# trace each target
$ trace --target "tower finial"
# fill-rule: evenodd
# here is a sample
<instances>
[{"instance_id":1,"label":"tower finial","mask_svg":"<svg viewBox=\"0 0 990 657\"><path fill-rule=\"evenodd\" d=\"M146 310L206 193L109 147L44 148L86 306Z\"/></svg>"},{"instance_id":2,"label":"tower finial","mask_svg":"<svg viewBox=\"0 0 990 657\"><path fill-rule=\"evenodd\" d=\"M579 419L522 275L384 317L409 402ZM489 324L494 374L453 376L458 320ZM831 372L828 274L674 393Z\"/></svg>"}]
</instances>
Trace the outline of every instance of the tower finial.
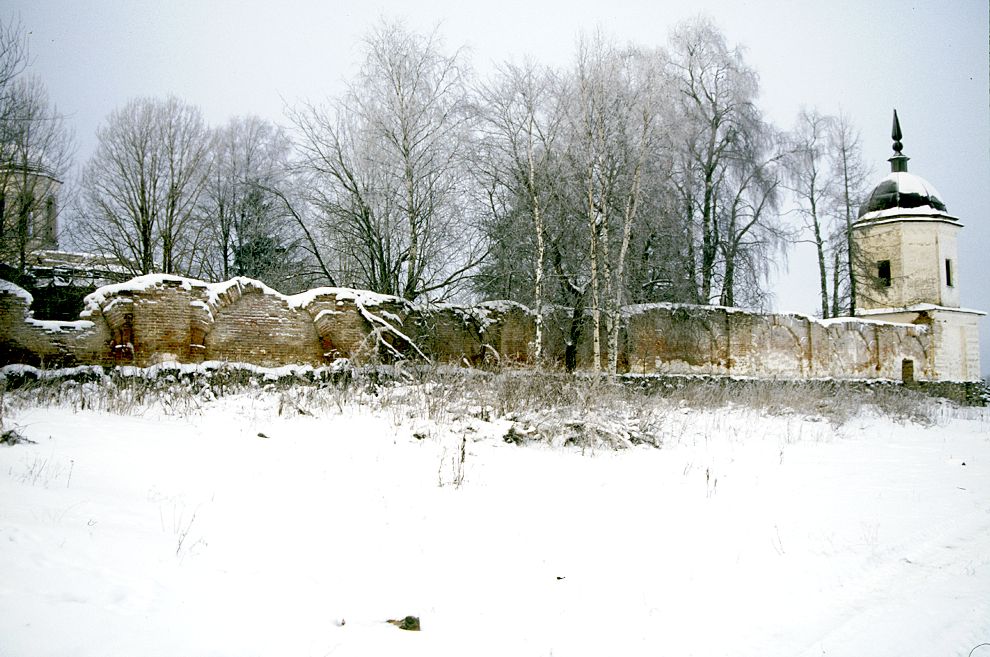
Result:
<instances>
[{"instance_id":1,"label":"tower finial","mask_svg":"<svg viewBox=\"0 0 990 657\"><path fill-rule=\"evenodd\" d=\"M891 138L894 140L893 149L898 155L900 155L904 145L901 143L902 133L896 109L893 110L893 120Z\"/></svg>"},{"instance_id":2,"label":"tower finial","mask_svg":"<svg viewBox=\"0 0 990 657\"><path fill-rule=\"evenodd\" d=\"M903 145L901 141L902 137L902 133L896 108L894 110L891 137L894 141L893 144L894 156L888 160L891 164L891 172L907 172L907 161L910 159L902 153Z\"/></svg>"}]
</instances>

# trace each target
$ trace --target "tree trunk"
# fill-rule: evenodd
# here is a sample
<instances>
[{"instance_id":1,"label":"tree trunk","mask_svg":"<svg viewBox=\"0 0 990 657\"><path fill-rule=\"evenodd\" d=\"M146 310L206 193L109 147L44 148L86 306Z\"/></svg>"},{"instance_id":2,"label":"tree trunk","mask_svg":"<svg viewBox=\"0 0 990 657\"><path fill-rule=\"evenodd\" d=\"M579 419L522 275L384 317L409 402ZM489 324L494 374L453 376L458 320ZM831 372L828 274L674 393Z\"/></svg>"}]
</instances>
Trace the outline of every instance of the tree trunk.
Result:
<instances>
[{"instance_id":1,"label":"tree trunk","mask_svg":"<svg viewBox=\"0 0 990 657\"><path fill-rule=\"evenodd\" d=\"M846 239L848 277L850 294L849 305L849 316L855 316L856 310L857 283L854 265L855 253L855 246L852 237L852 219L849 176L848 171L848 157L844 152L842 157L843 167L843 190L846 227L845 235Z\"/></svg>"},{"instance_id":2,"label":"tree trunk","mask_svg":"<svg viewBox=\"0 0 990 657\"><path fill-rule=\"evenodd\" d=\"M812 190L810 205L812 224L817 252L817 256L819 271L820 295L822 318L829 318L829 296L828 291L827 268L825 258L824 247L820 223L814 198L814 190Z\"/></svg>"},{"instance_id":3,"label":"tree trunk","mask_svg":"<svg viewBox=\"0 0 990 657\"><path fill-rule=\"evenodd\" d=\"M408 163L409 155L408 151L403 154L407 161L405 174L407 213L409 225L409 245L407 255L407 274L405 286L402 296L408 300L413 301L418 293L417 288L417 263L419 256L419 232L417 223L418 219L415 209L415 192L412 168Z\"/></svg>"},{"instance_id":4,"label":"tree trunk","mask_svg":"<svg viewBox=\"0 0 990 657\"><path fill-rule=\"evenodd\" d=\"M590 276L593 333L592 340L592 370L595 374L599 374L601 369L601 316L599 304L598 255L598 239L596 222L597 216L594 208L593 193L593 172L589 172L588 191L588 204Z\"/></svg>"},{"instance_id":5,"label":"tree trunk","mask_svg":"<svg viewBox=\"0 0 990 657\"><path fill-rule=\"evenodd\" d=\"M704 198L702 212L702 254L701 271L702 275L700 301L702 303L710 303L713 273L717 245L715 237L714 220L713 216L714 212L713 186L709 174L706 175Z\"/></svg>"},{"instance_id":6,"label":"tree trunk","mask_svg":"<svg viewBox=\"0 0 990 657\"><path fill-rule=\"evenodd\" d=\"M840 286L841 260L839 251L835 249L833 263L833 279L832 302L832 317L838 317L841 313L839 300L840 294Z\"/></svg>"},{"instance_id":7,"label":"tree trunk","mask_svg":"<svg viewBox=\"0 0 990 657\"><path fill-rule=\"evenodd\" d=\"M534 287L535 337L534 353L535 365L538 370L542 367L543 355L543 275L545 252L543 229L543 222L538 191L535 182L535 166L533 152L533 137L534 123L532 114L530 114L529 121L527 157L528 161L528 178L533 214L533 218L537 249L534 275L535 283Z\"/></svg>"},{"instance_id":8,"label":"tree trunk","mask_svg":"<svg viewBox=\"0 0 990 657\"><path fill-rule=\"evenodd\" d=\"M720 305L730 307L735 306L734 299L734 250L728 250L725 256L725 269L722 293L720 299Z\"/></svg>"},{"instance_id":9,"label":"tree trunk","mask_svg":"<svg viewBox=\"0 0 990 657\"><path fill-rule=\"evenodd\" d=\"M609 346L609 372L613 377L617 374L618 362L618 338L623 300L625 268L625 264L631 240L632 226L637 214L639 197L642 165L646 152L641 148L636 166L634 170L632 187L625 208L622 240L616 267L616 274L614 303L616 315L615 319L610 327Z\"/></svg>"}]
</instances>

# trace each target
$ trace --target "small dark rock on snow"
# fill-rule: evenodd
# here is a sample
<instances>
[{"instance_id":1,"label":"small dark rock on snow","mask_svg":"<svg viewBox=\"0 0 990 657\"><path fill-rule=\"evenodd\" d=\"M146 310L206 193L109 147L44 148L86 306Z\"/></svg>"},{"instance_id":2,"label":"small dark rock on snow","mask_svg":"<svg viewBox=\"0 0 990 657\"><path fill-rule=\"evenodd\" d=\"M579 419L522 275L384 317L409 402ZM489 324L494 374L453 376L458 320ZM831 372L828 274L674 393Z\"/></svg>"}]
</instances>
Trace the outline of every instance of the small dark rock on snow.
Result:
<instances>
[{"instance_id":1,"label":"small dark rock on snow","mask_svg":"<svg viewBox=\"0 0 990 657\"><path fill-rule=\"evenodd\" d=\"M387 622L396 626L403 630L414 631L420 631L420 619L415 616L407 616L400 620L390 619Z\"/></svg>"},{"instance_id":2,"label":"small dark rock on snow","mask_svg":"<svg viewBox=\"0 0 990 657\"><path fill-rule=\"evenodd\" d=\"M524 445L527 441L527 436L518 430L515 426L511 426L508 431L503 437L503 441L506 443L516 445Z\"/></svg>"}]
</instances>

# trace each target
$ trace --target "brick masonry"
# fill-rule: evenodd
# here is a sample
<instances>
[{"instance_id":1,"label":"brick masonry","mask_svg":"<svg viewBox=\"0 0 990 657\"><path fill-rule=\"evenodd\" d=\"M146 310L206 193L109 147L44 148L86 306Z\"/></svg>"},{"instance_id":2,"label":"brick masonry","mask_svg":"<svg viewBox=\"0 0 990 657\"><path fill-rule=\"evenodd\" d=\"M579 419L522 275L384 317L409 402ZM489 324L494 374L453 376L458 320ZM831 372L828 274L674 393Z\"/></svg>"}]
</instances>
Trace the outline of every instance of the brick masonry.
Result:
<instances>
[{"instance_id":1,"label":"brick masonry","mask_svg":"<svg viewBox=\"0 0 990 657\"><path fill-rule=\"evenodd\" d=\"M87 298L87 307L77 322L41 322L29 317L30 296L6 281L0 285L0 364L19 363L48 366L129 364L145 366L161 362L237 361L272 367L287 364L323 365L345 357L359 364L404 358L476 366L532 363L535 328L533 313L516 302L488 302L472 306L413 304L398 298L342 288L321 288L293 296L282 295L257 281L241 278L217 284L156 274L100 289ZM655 304L623 308L619 348L620 369L633 373L740 375L765 378L901 379L903 363L910 360L916 380L937 380L931 326L852 319L820 320L792 314L760 314L719 307ZM568 309L552 309L545 320L545 353L551 365L563 366L570 339L579 369L592 366L590 323L584 320L573 333Z\"/></svg>"}]
</instances>

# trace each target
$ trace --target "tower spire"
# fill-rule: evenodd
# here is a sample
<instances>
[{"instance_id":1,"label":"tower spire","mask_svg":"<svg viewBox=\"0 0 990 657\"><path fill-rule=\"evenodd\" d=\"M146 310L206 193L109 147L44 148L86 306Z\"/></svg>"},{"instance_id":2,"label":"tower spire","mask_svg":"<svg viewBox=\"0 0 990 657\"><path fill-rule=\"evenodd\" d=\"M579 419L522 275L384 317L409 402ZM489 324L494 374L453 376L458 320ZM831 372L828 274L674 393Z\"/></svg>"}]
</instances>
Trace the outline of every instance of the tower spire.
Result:
<instances>
[{"instance_id":1,"label":"tower spire","mask_svg":"<svg viewBox=\"0 0 990 657\"><path fill-rule=\"evenodd\" d=\"M891 172L907 172L907 162L910 158L902 154L903 145L901 141L903 135L900 125L896 109L894 109L891 137L894 141L893 145L894 155L888 160L891 164Z\"/></svg>"}]
</instances>

